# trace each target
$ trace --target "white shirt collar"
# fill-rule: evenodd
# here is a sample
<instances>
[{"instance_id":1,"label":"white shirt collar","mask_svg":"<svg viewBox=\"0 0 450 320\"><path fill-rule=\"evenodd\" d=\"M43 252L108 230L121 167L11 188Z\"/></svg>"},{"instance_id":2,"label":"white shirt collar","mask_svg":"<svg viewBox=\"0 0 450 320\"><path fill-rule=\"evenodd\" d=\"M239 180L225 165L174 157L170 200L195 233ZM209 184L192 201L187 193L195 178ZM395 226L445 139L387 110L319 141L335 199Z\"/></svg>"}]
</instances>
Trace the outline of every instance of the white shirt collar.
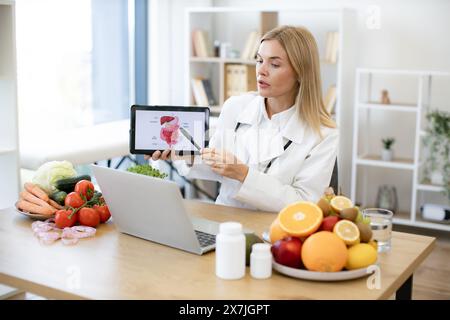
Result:
<instances>
[{"instance_id":1,"label":"white shirt collar","mask_svg":"<svg viewBox=\"0 0 450 320\"><path fill-rule=\"evenodd\" d=\"M281 112L272 115L271 119L269 119L266 108L265 103L261 103L263 104L260 104L261 112L262 116L260 116L259 124L266 122L274 129L281 131L287 124L292 115L295 113L296 109L295 105L294 105L287 109Z\"/></svg>"},{"instance_id":2,"label":"white shirt collar","mask_svg":"<svg viewBox=\"0 0 450 320\"><path fill-rule=\"evenodd\" d=\"M281 134L286 138L296 143L301 144L305 134L305 131L309 130L296 111L296 107L294 106L278 114L280 119L288 119L280 128ZM263 110L265 113L265 107L264 98L258 94L245 108L238 116L236 121L239 123L253 125L260 123L263 116ZM276 116L277 114L273 115Z\"/></svg>"}]
</instances>

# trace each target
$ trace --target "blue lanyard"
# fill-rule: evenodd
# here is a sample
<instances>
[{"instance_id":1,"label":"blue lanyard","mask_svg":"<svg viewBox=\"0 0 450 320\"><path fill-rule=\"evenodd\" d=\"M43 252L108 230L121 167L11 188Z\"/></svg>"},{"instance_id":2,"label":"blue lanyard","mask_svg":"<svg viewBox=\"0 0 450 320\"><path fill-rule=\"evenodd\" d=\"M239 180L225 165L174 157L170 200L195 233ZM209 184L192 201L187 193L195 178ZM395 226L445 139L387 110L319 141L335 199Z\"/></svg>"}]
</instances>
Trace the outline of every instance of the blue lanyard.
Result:
<instances>
[{"instance_id":1,"label":"blue lanyard","mask_svg":"<svg viewBox=\"0 0 450 320\"><path fill-rule=\"evenodd\" d=\"M263 172L266 173L267 173L272 164L278 157L271 159L269 163L266 166ZM284 145L284 151L291 145L292 141L291 140L287 140L289 141ZM234 132L235 130L235 134L239 128L241 124L239 121L236 125Z\"/></svg>"}]
</instances>

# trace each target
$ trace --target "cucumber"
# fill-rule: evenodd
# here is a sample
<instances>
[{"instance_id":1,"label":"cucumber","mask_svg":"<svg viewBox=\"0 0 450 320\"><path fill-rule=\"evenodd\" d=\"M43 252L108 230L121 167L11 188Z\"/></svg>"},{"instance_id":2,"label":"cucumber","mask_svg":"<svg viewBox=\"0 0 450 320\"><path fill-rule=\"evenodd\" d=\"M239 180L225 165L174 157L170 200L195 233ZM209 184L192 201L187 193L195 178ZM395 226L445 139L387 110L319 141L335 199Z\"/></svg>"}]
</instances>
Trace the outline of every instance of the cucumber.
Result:
<instances>
[{"instance_id":1,"label":"cucumber","mask_svg":"<svg viewBox=\"0 0 450 320\"><path fill-rule=\"evenodd\" d=\"M67 193L73 192L76 184L77 183L82 180L87 180L91 181L91 177L88 175L79 175L79 176L68 178L61 179L57 181L56 180L55 186L57 190L63 191Z\"/></svg>"},{"instance_id":2,"label":"cucumber","mask_svg":"<svg viewBox=\"0 0 450 320\"><path fill-rule=\"evenodd\" d=\"M64 206L65 199L67 195L67 193L63 191L57 190L51 194L50 197L53 200L59 204L63 206Z\"/></svg>"}]
</instances>

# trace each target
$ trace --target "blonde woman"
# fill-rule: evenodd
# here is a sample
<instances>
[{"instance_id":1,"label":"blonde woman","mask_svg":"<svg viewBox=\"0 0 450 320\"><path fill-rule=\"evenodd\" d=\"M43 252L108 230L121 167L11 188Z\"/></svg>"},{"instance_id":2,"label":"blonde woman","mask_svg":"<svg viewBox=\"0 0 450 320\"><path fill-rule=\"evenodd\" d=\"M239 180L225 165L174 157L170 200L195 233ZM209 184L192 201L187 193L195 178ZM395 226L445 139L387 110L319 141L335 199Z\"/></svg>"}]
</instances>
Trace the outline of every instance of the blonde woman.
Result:
<instances>
[{"instance_id":1,"label":"blonde woman","mask_svg":"<svg viewBox=\"0 0 450 320\"><path fill-rule=\"evenodd\" d=\"M270 31L262 37L256 59L257 92L231 97L224 103L217 127L208 148L201 150L201 157L192 164L179 160L167 150L154 152L151 159L172 159L180 174L190 178L216 180L221 182L220 192L216 200L217 204L269 211L278 211L288 204L302 200L317 201L325 189L329 185L338 149L338 129L323 105L322 96L319 59L317 45L312 35L307 29L299 27L281 26Z\"/></svg>"}]
</instances>

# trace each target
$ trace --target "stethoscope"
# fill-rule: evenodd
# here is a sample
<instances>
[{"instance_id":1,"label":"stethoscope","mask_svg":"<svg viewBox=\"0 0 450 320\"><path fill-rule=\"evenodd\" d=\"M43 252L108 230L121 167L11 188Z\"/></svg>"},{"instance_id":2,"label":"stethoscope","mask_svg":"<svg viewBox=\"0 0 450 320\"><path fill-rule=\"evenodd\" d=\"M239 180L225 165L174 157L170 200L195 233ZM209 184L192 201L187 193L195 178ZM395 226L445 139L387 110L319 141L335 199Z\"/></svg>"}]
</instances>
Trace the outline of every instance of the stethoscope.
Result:
<instances>
[{"instance_id":1,"label":"stethoscope","mask_svg":"<svg viewBox=\"0 0 450 320\"><path fill-rule=\"evenodd\" d=\"M274 157L276 158L271 159L269 163L266 166L263 172L266 173L267 173L272 164L278 157ZM237 122L236 126L234 130L235 134L235 143L236 141L236 135L237 131L241 125L242 124L241 122ZM286 144L284 146L284 151L291 145L292 141L290 140L288 140Z\"/></svg>"}]
</instances>

